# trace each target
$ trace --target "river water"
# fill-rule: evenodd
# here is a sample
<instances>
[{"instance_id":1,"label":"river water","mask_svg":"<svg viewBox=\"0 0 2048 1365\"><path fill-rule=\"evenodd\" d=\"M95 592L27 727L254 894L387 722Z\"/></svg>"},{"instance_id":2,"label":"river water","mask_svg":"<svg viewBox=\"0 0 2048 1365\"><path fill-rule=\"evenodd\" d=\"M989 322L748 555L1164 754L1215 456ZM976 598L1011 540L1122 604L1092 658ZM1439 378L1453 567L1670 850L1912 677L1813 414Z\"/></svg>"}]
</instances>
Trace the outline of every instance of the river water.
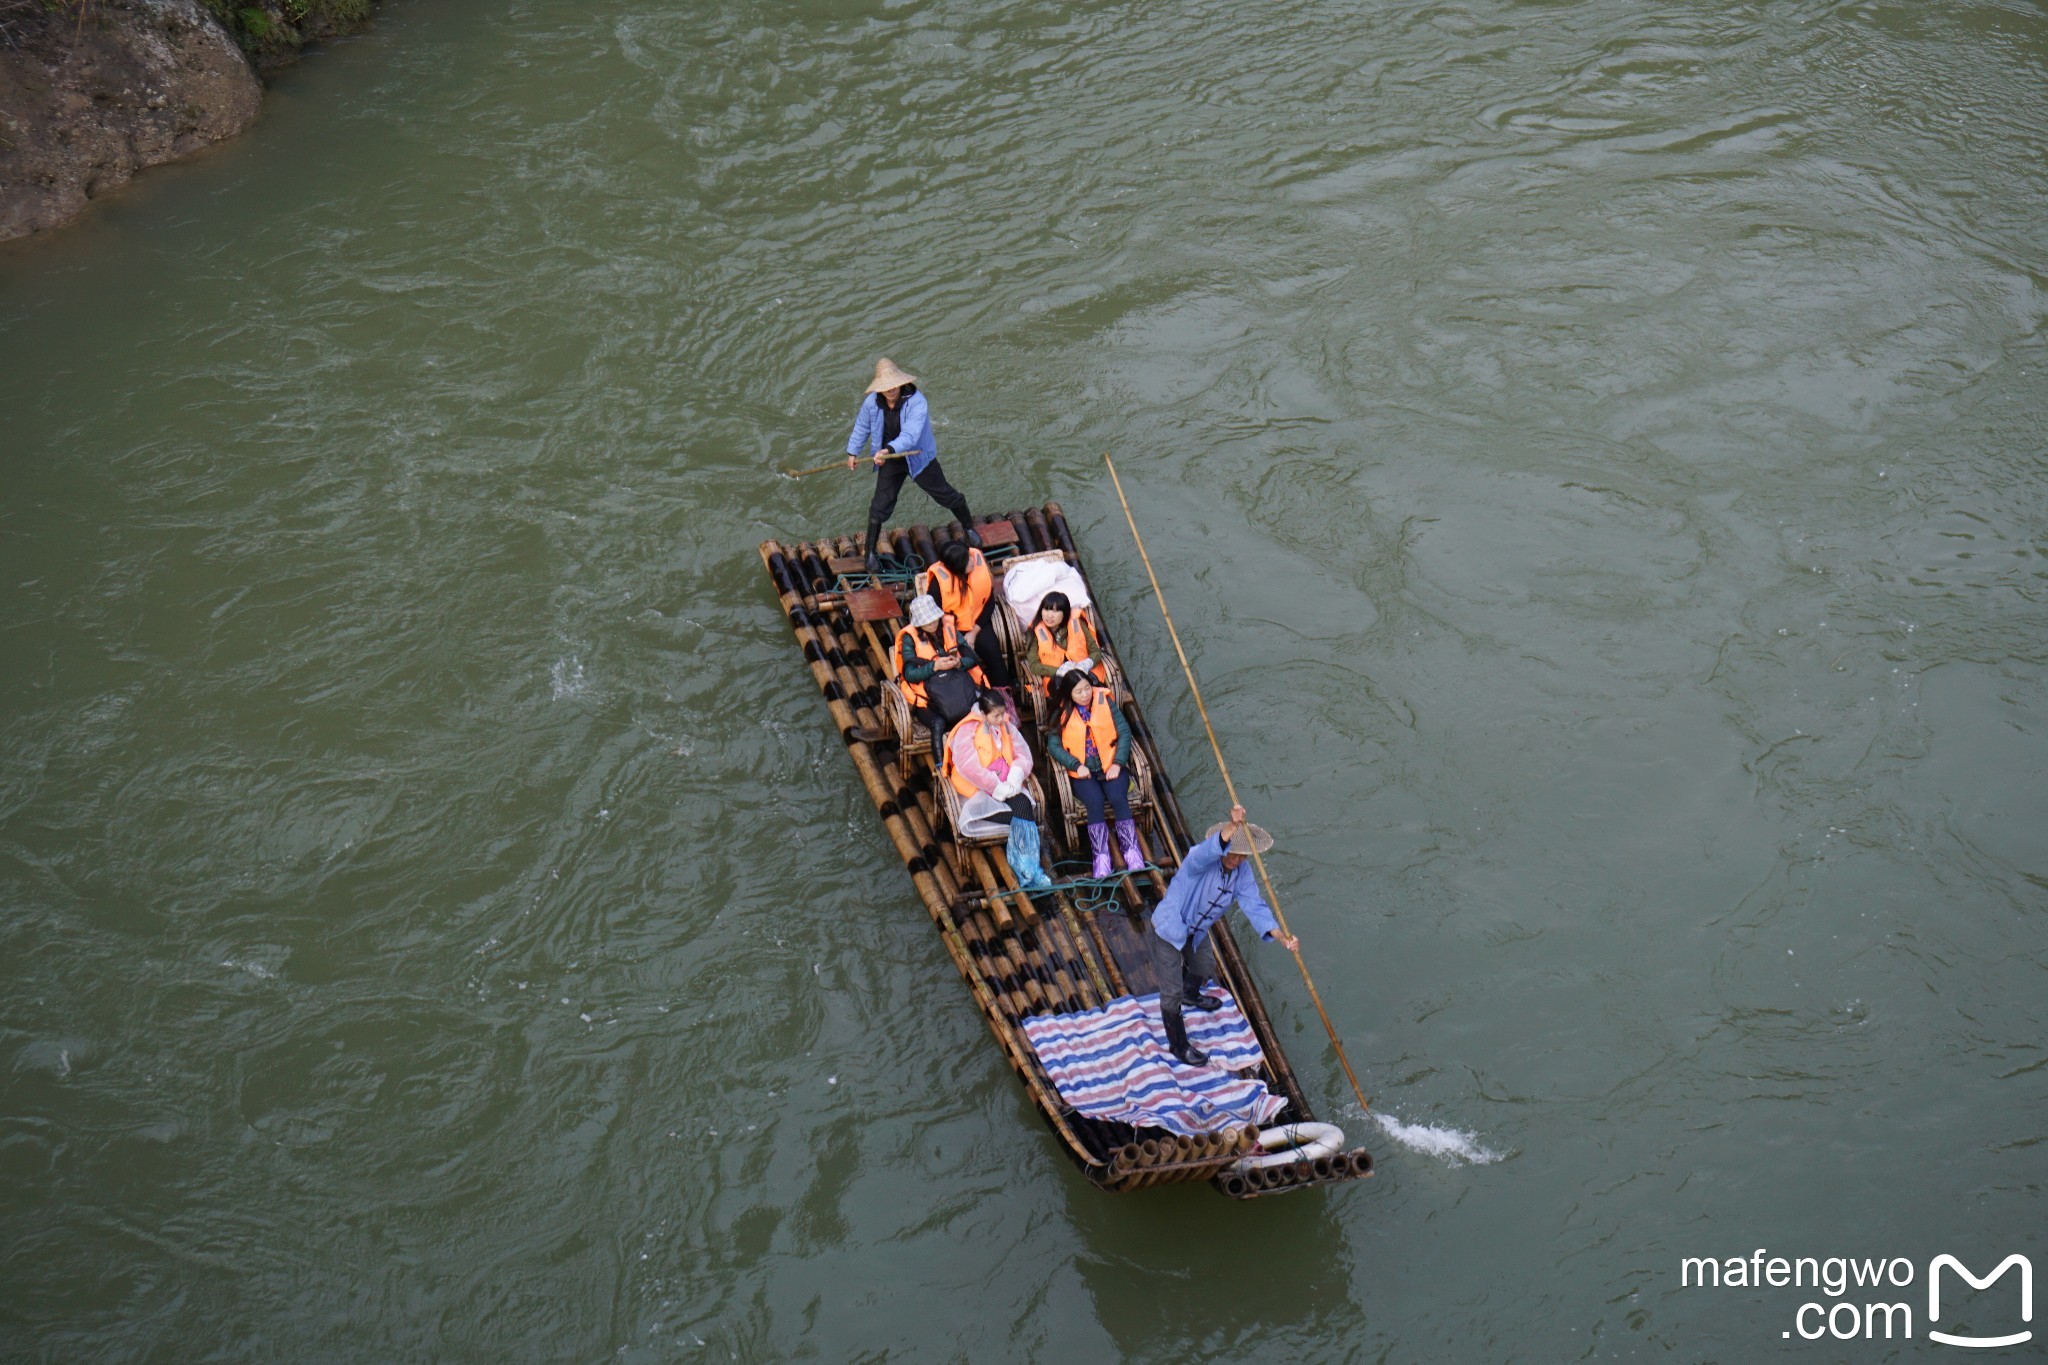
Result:
<instances>
[{"instance_id":1,"label":"river water","mask_svg":"<svg viewBox=\"0 0 2048 1365\"><path fill-rule=\"evenodd\" d=\"M46 1361L1883 1359L1950 1348L1799 1338L1800 1289L1680 1288L1681 1256L1910 1257L1919 1316L1929 1256L2041 1258L2048 1106L2048 702L2047 14L2035 3L1062 5L1054 3L390 3L372 30L285 74L247 138L127 188L74 229L0 253L1 617L0 1357ZM1104 1197L1067 1165L990 1042L854 779L753 553L759 539L858 530L867 476L773 477L834 455L877 353L924 377L947 470L980 510L1063 501L1194 819L1223 793L1099 458L1114 450L1253 817L1274 829L1281 900L1383 1123L1360 1113L1285 956L1251 948L1305 1087L1380 1163L1373 1182L1237 1205L1202 1187ZM1986 1335L2011 1319L2010 1280L1947 1318Z\"/></svg>"}]
</instances>

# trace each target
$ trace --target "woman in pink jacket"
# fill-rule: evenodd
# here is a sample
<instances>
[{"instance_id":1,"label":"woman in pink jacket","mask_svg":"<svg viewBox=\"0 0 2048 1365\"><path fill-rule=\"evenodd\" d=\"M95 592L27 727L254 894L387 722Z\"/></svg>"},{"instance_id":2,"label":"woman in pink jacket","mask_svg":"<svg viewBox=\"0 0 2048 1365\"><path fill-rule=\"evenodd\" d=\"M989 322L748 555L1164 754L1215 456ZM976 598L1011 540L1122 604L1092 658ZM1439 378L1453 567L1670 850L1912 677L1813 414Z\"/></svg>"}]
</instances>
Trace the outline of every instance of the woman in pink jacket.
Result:
<instances>
[{"instance_id":1,"label":"woman in pink jacket","mask_svg":"<svg viewBox=\"0 0 2048 1365\"><path fill-rule=\"evenodd\" d=\"M1033 765L1029 748L1012 719L1002 694L986 688L978 694L971 712L954 727L946 740L943 773L963 799L983 794L1007 807L985 818L1009 826L1006 858L1024 889L1037 890L1052 885L1040 862L1039 812L1025 790Z\"/></svg>"}]
</instances>

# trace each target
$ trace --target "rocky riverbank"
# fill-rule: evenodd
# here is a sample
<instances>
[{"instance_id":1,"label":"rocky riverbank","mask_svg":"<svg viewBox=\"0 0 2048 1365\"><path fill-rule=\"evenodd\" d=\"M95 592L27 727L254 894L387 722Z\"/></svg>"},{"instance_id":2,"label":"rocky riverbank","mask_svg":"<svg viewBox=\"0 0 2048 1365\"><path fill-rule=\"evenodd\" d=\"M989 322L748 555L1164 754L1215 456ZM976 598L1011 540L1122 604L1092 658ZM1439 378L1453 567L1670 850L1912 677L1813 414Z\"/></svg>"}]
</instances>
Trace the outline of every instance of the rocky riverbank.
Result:
<instances>
[{"instance_id":1,"label":"rocky riverbank","mask_svg":"<svg viewBox=\"0 0 2048 1365\"><path fill-rule=\"evenodd\" d=\"M241 132L258 114L263 93L260 72L290 63L307 42L358 28L369 13L369 0L270 0L238 9L218 0L0 0L0 241L59 226L146 167L181 158Z\"/></svg>"}]
</instances>

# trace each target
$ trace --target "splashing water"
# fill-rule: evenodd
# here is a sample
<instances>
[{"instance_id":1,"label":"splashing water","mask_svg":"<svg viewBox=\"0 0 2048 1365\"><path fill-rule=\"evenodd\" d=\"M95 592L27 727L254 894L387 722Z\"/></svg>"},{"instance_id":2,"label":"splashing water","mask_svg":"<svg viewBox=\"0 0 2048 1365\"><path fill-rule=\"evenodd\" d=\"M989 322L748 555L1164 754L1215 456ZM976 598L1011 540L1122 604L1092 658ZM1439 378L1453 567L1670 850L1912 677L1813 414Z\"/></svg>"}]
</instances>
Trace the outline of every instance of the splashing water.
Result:
<instances>
[{"instance_id":1,"label":"splashing water","mask_svg":"<svg viewBox=\"0 0 2048 1365\"><path fill-rule=\"evenodd\" d=\"M582 693L587 685L584 667L578 658L572 655L553 664L550 670L552 698L559 701Z\"/></svg>"},{"instance_id":2,"label":"splashing water","mask_svg":"<svg viewBox=\"0 0 2048 1365\"><path fill-rule=\"evenodd\" d=\"M1384 1112L1374 1111L1371 1116L1395 1141L1422 1154L1438 1158L1451 1165L1461 1162L1476 1165L1490 1164L1503 1159L1503 1154L1483 1146L1472 1132L1446 1127L1406 1123Z\"/></svg>"}]
</instances>

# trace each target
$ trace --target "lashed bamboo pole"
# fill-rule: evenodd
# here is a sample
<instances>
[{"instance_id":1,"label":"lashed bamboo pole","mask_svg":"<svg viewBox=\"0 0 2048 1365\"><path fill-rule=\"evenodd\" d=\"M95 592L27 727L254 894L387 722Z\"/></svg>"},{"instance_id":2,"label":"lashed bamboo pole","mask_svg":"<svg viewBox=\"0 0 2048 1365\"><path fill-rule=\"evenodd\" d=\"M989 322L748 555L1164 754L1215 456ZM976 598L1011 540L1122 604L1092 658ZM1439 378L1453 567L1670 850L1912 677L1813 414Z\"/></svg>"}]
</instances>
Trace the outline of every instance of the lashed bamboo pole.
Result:
<instances>
[{"instance_id":1,"label":"lashed bamboo pole","mask_svg":"<svg viewBox=\"0 0 2048 1365\"><path fill-rule=\"evenodd\" d=\"M1294 1112L1306 1118L1312 1111L1279 1041L1244 957L1230 932L1214 935L1220 972L1262 1042L1263 1077L1286 1097ZM1135 699L1125 705L1126 717L1151 761L1157 803L1153 819L1177 866L1190 837L1160 750ZM1061 506L1048 501L1042 514L1049 544L1056 542L1066 559L1078 569L1084 568ZM1119 891L1128 913L1135 915L1142 908L1135 883L1128 881ZM1097 613L1096 626L1112 655L1121 659L1104 615ZM1151 873L1156 895L1164 895L1166 880L1160 872ZM1115 960L1104 943L1105 959ZM1093 916L1089 922L1101 938Z\"/></svg>"},{"instance_id":2,"label":"lashed bamboo pole","mask_svg":"<svg viewBox=\"0 0 2048 1365\"><path fill-rule=\"evenodd\" d=\"M1077 954L1092 977L1104 1002L1125 993L1126 988L1122 974L1092 918L1086 920L1086 927L1067 892L1055 892L1055 901L1070 937L1074 940Z\"/></svg>"},{"instance_id":3,"label":"lashed bamboo pole","mask_svg":"<svg viewBox=\"0 0 2048 1365\"><path fill-rule=\"evenodd\" d=\"M1251 975L1250 968L1231 933L1224 931L1214 935L1220 971L1261 1041L1265 1075L1288 1099L1295 1112L1305 1118L1312 1110L1287 1057ZM1178 842L1177 863L1191 839L1188 823L1168 781L1154 790L1160 801L1159 827ZM1156 785L1164 780L1166 772L1165 760L1140 708L1134 702L1126 707L1126 717L1147 747ZM1081 568L1078 552L1061 506L1051 501L1045 507L1046 520L1052 534L1076 569ZM1116 647L1104 614L1097 613L1096 624L1104 643L1119 660L1125 657Z\"/></svg>"},{"instance_id":4,"label":"lashed bamboo pole","mask_svg":"<svg viewBox=\"0 0 2048 1365\"><path fill-rule=\"evenodd\" d=\"M794 480L837 469L850 469L844 458L802 470L786 469L781 471L782 477ZM904 453L892 452L881 457L884 461L905 458ZM854 455L855 464L850 470L856 470L863 457ZM866 457L868 461L872 463L872 457Z\"/></svg>"},{"instance_id":5,"label":"lashed bamboo pole","mask_svg":"<svg viewBox=\"0 0 2048 1365\"><path fill-rule=\"evenodd\" d=\"M1103 458L1108 469L1183 670L1199 712L1233 807L1241 805L1190 663L1186 655L1137 527L1112 459L1106 452ZM1324 1006L1298 945L1291 951L1338 1058L1362 1109L1369 1109L1369 1103L1349 1061L1340 1038ZM1250 850L1257 874L1282 934L1293 938L1259 851L1255 846Z\"/></svg>"},{"instance_id":6,"label":"lashed bamboo pole","mask_svg":"<svg viewBox=\"0 0 2048 1365\"><path fill-rule=\"evenodd\" d=\"M948 901L910 836L907 824L888 796L888 787L865 745L852 738L855 722L850 707L836 694L840 686L818 650L800 594L791 587L782 588L782 607L812 668L813 674L854 760L856 769L874 802L929 914L937 923L956 966L973 991L992 1032L1055 1129L1077 1157L1090 1167L1101 1165L1101 1158L1080 1140L1061 1116L1063 1104L1044 1077L1034 1049L1019 1040L978 972L948 909ZM762 561L780 587L784 576L775 572L775 561L783 556L780 547L772 540L761 545Z\"/></svg>"}]
</instances>

